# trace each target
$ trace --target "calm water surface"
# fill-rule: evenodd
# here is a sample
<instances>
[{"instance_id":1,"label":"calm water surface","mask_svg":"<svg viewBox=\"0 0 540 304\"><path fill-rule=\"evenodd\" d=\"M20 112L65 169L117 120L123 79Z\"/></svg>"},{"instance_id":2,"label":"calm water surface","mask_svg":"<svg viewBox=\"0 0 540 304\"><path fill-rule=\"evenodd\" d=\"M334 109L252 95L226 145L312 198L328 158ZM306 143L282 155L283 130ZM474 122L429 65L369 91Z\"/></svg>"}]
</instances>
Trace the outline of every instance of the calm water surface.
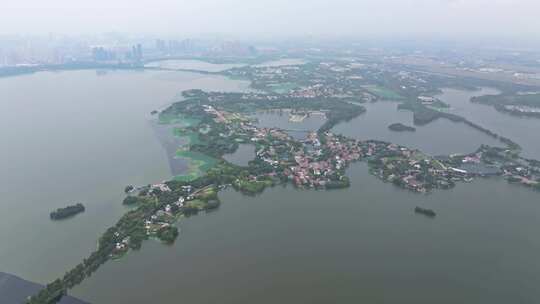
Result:
<instances>
[{"instance_id":1,"label":"calm water surface","mask_svg":"<svg viewBox=\"0 0 540 304\"><path fill-rule=\"evenodd\" d=\"M246 66L248 64L236 63L219 63L221 64L212 63L200 60L176 59L172 59L170 60L165 60L150 62L145 65L147 67L155 67L169 69L182 69L211 72L219 72L234 68ZM285 58L276 60L268 61L253 65L255 67L275 67L297 65L301 65L306 63L306 60L295 58Z\"/></svg>"},{"instance_id":2,"label":"calm water surface","mask_svg":"<svg viewBox=\"0 0 540 304\"><path fill-rule=\"evenodd\" d=\"M298 58L283 58L285 59L274 60L254 65L256 67L275 67L284 66L301 65L306 64L306 61L302 59Z\"/></svg>"},{"instance_id":3,"label":"calm water surface","mask_svg":"<svg viewBox=\"0 0 540 304\"><path fill-rule=\"evenodd\" d=\"M121 204L124 186L128 184L140 185L167 179L171 176L166 155L150 124L150 111L168 104L179 91L195 87L214 90L235 90L246 88L249 83L234 81L221 77L175 72L143 72L121 71L116 72L71 71L58 73L48 72L0 79L0 103L5 110L0 113L0 136L3 145L0 151L0 193L2 198L0 205L0 270L14 274L35 282L46 283L60 276L94 250L98 236L127 211ZM48 219L51 210L81 201L87 208L86 212L66 221L53 222Z\"/></svg>"},{"instance_id":4,"label":"calm water surface","mask_svg":"<svg viewBox=\"0 0 540 304\"><path fill-rule=\"evenodd\" d=\"M443 94L436 96L453 107L451 111L468 119L499 134L509 138L518 143L523 149L522 155L531 158L540 159L540 135L537 133L540 132L540 119L536 118L518 117L496 111L493 107L470 102L470 99L475 96L488 95L496 95L500 92L491 88L483 88L478 91L467 91L452 89L444 89Z\"/></svg>"},{"instance_id":5,"label":"calm water surface","mask_svg":"<svg viewBox=\"0 0 540 304\"><path fill-rule=\"evenodd\" d=\"M180 220L181 235L174 245L166 246L154 241L144 242L142 251L129 253L124 259L108 263L71 293L94 303L277 303L317 303L340 302L395 303L539 303L540 274L538 226L540 222L539 193L497 179L481 180L429 195L414 194L384 183L369 175L365 164L355 164L348 171L352 184L349 189L334 191L306 191L277 187L255 197L243 196L229 189L220 194L223 203L218 211ZM233 90L245 89L247 84L222 78L183 73L144 72L114 72L99 76L93 71L58 72L0 79L0 99L5 109L0 120L4 148L0 160L3 169L0 173L2 199L0 209L0 269L39 282L46 282L61 275L95 248L97 237L127 210L120 205L124 185L147 183L171 177L166 155L149 122L149 111L167 104L175 94L184 89ZM393 103L378 103L368 106L368 113L348 123L336 126L335 130L352 136L390 140L434 154L472 151L481 143L489 143L490 138L469 128L442 120L419 128L416 133L393 133L386 128L390 123L399 122L412 125L412 114L397 111ZM52 222L47 218L50 210L79 200L87 206L86 212L69 221ZM284 128L288 125L288 116L264 113L259 121ZM438 214L434 220L413 214L415 206L432 207ZM323 121L299 127L316 129Z\"/></svg>"},{"instance_id":6,"label":"calm water surface","mask_svg":"<svg viewBox=\"0 0 540 304\"><path fill-rule=\"evenodd\" d=\"M292 188L274 188L257 197L246 197L232 191L221 193L223 204L218 211L180 220L181 234L174 246L165 246L153 241L146 242L140 252L130 253L125 259L107 264L73 292L77 296L98 303L254 303L335 303L537 303L540 299L540 265L537 261L540 253L540 239L536 236L540 213L537 193L496 180L478 180L470 184L462 184L454 190L437 192L432 195L414 194L384 183L369 175L365 164L358 164L349 169L353 187L340 191L299 191ZM434 209L439 213L435 220L416 215L412 210L418 205Z\"/></svg>"},{"instance_id":7,"label":"calm water surface","mask_svg":"<svg viewBox=\"0 0 540 304\"><path fill-rule=\"evenodd\" d=\"M165 60L161 61L151 62L145 65L147 67L156 67L168 69L182 69L202 71L213 72L220 72L228 69L245 66L245 64L217 64L203 61L199 60Z\"/></svg>"},{"instance_id":8,"label":"calm water surface","mask_svg":"<svg viewBox=\"0 0 540 304\"><path fill-rule=\"evenodd\" d=\"M291 121L290 119L289 111L287 110L280 111L276 110L272 110L268 111L260 111L251 116L257 120L256 125L265 128L272 128L277 127L284 130L292 137L296 139L304 139L309 132L318 130L323 125L326 120L324 115L316 114L312 114L301 121Z\"/></svg>"},{"instance_id":9,"label":"calm water surface","mask_svg":"<svg viewBox=\"0 0 540 304\"><path fill-rule=\"evenodd\" d=\"M336 126L333 131L347 136L359 139L376 139L395 143L412 148L416 148L431 155L446 155L454 153L469 153L473 152L482 144L489 144L495 146L501 145L498 141L462 123L455 123L445 119L439 119L429 124L422 126L414 126L413 121L413 116L411 112L397 109L397 103L384 101L380 102L364 104L367 110L367 112L347 123L343 123ZM415 132L397 132L389 130L388 126L394 123L400 123L417 128Z\"/></svg>"},{"instance_id":10,"label":"calm water surface","mask_svg":"<svg viewBox=\"0 0 540 304\"><path fill-rule=\"evenodd\" d=\"M238 148L234 153L230 154L224 155L224 159L233 164L241 166L247 166L249 162L250 161L254 159L255 159L256 147L252 144L239 144Z\"/></svg>"}]
</instances>

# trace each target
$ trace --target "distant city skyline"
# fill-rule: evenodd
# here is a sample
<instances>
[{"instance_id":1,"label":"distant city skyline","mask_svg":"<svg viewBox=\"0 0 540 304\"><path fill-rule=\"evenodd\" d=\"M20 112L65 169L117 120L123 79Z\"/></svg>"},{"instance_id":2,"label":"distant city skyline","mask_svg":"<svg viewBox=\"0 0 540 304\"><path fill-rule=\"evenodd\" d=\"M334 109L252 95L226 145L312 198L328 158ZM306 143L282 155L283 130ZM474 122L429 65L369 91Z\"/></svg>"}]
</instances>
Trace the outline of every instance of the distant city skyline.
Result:
<instances>
[{"instance_id":1,"label":"distant city skyline","mask_svg":"<svg viewBox=\"0 0 540 304\"><path fill-rule=\"evenodd\" d=\"M213 34L229 35L237 37L270 39L297 36L362 36L385 35L482 36L539 39L537 33L540 23L536 13L540 10L540 2L533 0L328 0L302 0L298 1L272 0L251 1L241 0L199 0L195 1L151 0L130 1L122 0L107 1L103 0L85 1L53 0L47 1L29 0L9 1L3 5L0 21L0 35L61 33L66 34L84 34L113 31L143 34L193 36Z\"/></svg>"}]
</instances>

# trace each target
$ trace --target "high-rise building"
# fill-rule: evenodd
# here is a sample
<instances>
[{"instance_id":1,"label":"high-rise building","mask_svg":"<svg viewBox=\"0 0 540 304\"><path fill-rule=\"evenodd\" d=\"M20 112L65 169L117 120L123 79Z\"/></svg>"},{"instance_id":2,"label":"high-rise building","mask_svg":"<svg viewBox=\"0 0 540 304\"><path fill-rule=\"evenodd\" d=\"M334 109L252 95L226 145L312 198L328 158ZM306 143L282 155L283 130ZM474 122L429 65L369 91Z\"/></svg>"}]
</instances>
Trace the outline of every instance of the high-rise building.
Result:
<instances>
[{"instance_id":1,"label":"high-rise building","mask_svg":"<svg viewBox=\"0 0 540 304\"><path fill-rule=\"evenodd\" d=\"M94 60L97 61L103 61L114 60L115 58L116 57L114 52L108 50L103 47L93 47L92 50L92 55Z\"/></svg>"},{"instance_id":2,"label":"high-rise building","mask_svg":"<svg viewBox=\"0 0 540 304\"><path fill-rule=\"evenodd\" d=\"M143 57L142 50L142 46L139 42L139 44L132 46L132 50L130 56L127 56L132 60L138 62L140 62L141 61Z\"/></svg>"},{"instance_id":3,"label":"high-rise building","mask_svg":"<svg viewBox=\"0 0 540 304\"><path fill-rule=\"evenodd\" d=\"M142 46L139 42L139 44L137 44L137 57L139 61L142 60L143 56L142 50Z\"/></svg>"},{"instance_id":4,"label":"high-rise building","mask_svg":"<svg viewBox=\"0 0 540 304\"><path fill-rule=\"evenodd\" d=\"M175 53L179 52L179 42L175 40L170 40L168 43L168 49L170 53Z\"/></svg>"},{"instance_id":5,"label":"high-rise building","mask_svg":"<svg viewBox=\"0 0 540 304\"><path fill-rule=\"evenodd\" d=\"M167 51L167 46L165 41L160 39L157 39L156 42L156 48L159 52L164 53L168 52Z\"/></svg>"}]
</instances>

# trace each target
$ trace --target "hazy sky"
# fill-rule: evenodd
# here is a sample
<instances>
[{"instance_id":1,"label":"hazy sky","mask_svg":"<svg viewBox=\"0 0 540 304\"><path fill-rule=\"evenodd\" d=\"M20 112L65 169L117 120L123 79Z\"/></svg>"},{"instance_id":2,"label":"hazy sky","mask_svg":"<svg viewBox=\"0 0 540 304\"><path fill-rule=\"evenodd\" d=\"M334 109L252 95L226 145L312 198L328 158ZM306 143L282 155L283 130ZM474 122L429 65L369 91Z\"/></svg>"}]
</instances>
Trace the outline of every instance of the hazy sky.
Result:
<instances>
[{"instance_id":1,"label":"hazy sky","mask_svg":"<svg viewBox=\"0 0 540 304\"><path fill-rule=\"evenodd\" d=\"M192 36L203 33L230 34L249 37L260 35L268 36L303 35L400 34L487 34L491 36L502 35L540 35L540 0L88 0L1 0L0 21L0 34L41 34L50 32L71 34L84 33L96 33L112 31L136 33L168 34L186 36Z\"/></svg>"}]
</instances>

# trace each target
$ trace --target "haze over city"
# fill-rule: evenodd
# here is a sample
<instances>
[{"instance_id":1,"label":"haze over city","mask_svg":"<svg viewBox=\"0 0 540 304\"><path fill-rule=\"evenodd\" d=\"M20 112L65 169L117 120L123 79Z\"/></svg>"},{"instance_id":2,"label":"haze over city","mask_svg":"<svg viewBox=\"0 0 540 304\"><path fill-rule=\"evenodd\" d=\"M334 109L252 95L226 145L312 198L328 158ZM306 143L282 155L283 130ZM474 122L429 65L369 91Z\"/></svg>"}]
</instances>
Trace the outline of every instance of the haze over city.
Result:
<instances>
[{"instance_id":1,"label":"haze over city","mask_svg":"<svg viewBox=\"0 0 540 304\"><path fill-rule=\"evenodd\" d=\"M240 304L383 303L387 304L540 303L540 138L540 0L6 0L0 7L0 304L14 304L229 303Z\"/></svg>"},{"instance_id":2,"label":"haze over city","mask_svg":"<svg viewBox=\"0 0 540 304\"><path fill-rule=\"evenodd\" d=\"M294 1L280 0L245 1L241 0L180 0L121 0L111 1L105 0L83 1L57 0L46 1L34 0L7 1L3 2L0 23L0 34L41 34L54 33L75 34L119 31L117 32L143 33L191 36L205 34L223 34L246 38L271 37L286 37L302 35L329 36L366 35L403 35L426 34L433 35L504 36L521 38L534 35L531 39L538 39L540 2L533 0L325 0Z\"/></svg>"}]
</instances>

